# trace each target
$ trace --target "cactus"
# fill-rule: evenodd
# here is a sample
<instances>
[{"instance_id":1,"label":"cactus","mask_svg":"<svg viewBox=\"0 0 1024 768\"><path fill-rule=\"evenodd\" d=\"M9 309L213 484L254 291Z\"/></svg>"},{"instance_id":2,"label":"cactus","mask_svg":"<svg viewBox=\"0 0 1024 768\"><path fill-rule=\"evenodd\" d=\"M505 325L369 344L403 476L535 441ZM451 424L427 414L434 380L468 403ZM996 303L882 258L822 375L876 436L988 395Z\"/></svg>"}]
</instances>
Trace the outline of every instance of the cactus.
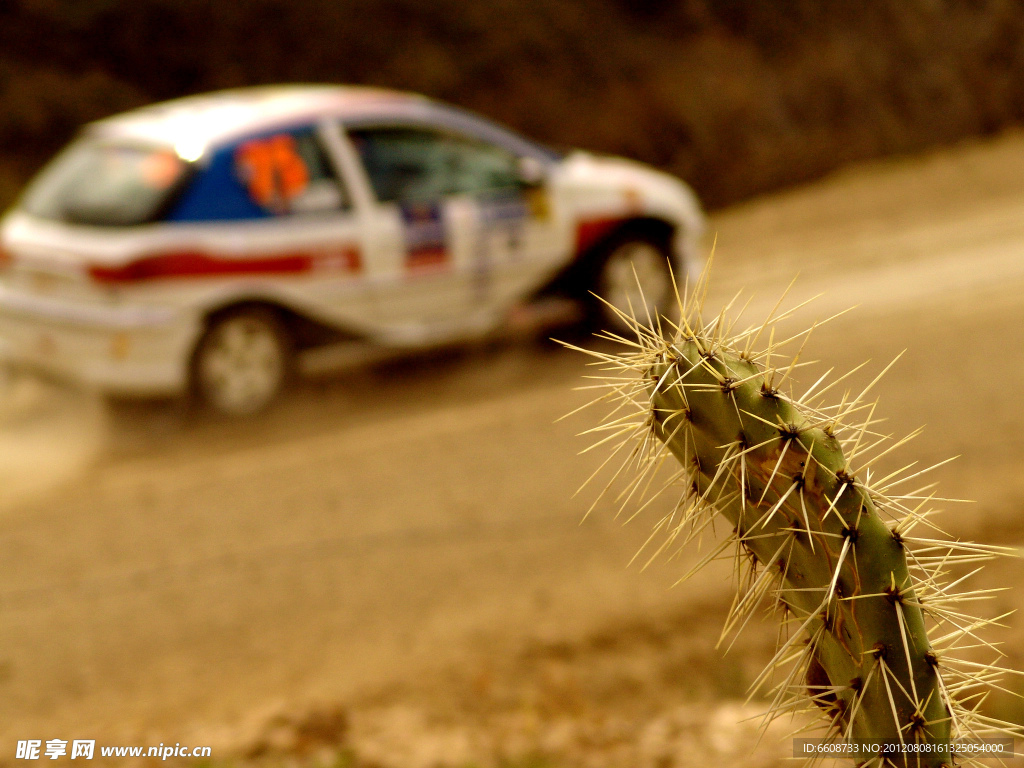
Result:
<instances>
[{"instance_id":1,"label":"cactus","mask_svg":"<svg viewBox=\"0 0 1024 768\"><path fill-rule=\"evenodd\" d=\"M824 398L845 376L826 385L826 374L798 398L788 385L801 353L780 364L776 331L784 313L739 333L732 333L724 312L709 323L701 320L701 305L707 290L707 271L692 294L679 301L679 320L622 318L636 331L636 340L601 334L630 348L621 354L579 349L598 358L607 391L594 402L612 402L615 407L597 431L609 433L599 443L621 439L611 455L624 457L616 478L629 469L638 470L622 492L623 506L648 506L657 471L671 454L681 465L662 490L682 487L682 501L655 527L666 539L657 552L700 536L717 514L727 519L732 531L697 567L729 551L746 570L722 636L742 628L758 607L771 600L790 632L751 689L769 692L769 718L800 709L825 712L828 739L932 746L909 757L860 756L862 765L953 765L949 740L1019 734L1013 726L987 718L977 711L980 688L993 683L995 668L956 658L956 649L978 642L975 633L988 622L963 615L957 601L986 594L955 595L948 570L1013 552L1004 548L943 540L917 531L932 527L934 486L895 494L896 487L923 474L912 467L873 481L874 463L910 438L895 442L873 431L875 406L865 398L881 375L858 396L824 406Z\"/></svg>"}]
</instances>

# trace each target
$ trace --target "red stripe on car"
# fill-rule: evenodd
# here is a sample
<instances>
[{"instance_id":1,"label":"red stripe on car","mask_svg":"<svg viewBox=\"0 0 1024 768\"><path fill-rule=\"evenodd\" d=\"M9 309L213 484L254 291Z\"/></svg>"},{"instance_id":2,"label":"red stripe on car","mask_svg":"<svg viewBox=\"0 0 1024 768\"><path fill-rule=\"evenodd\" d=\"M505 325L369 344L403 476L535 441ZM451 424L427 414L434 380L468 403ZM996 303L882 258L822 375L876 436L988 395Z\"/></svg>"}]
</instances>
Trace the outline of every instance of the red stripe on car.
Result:
<instances>
[{"instance_id":1,"label":"red stripe on car","mask_svg":"<svg viewBox=\"0 0 1024 768\"><path fill-rule=\"evenodd\" d=\"M407 270L414 272L425 270L431 270L446 266L448 261L448 251L442 246L438 247L426 247L408 251L406 256L405 265Z\"/></svg>"},{"instance_id":2,"label":"red stripe on car","mask_svg":"<svg viewBox=\"0 0 1024 768\"><path fill-rule=\"evenodd\" d=\"M623 217L598 217L600 218L585 219L578 221L576 229L576 253L581 254L599 242L625 220Z\"/></svg>"},{"instance_id":3,"label":"red stripe on car","mask_svg":"<svg viewBox=\"0 0 1024 768\"><path fill-rule=\"evenodd\" d=\"M151 255L118 266L90 265L88 274L98 283L118 283L177 278L288 274L300 274L318 270L356 273L362 270L360 251L352 246L308 252L293 252L247 257L228 256L197 251L174 252Z\"/></svg>"}]
</instances>

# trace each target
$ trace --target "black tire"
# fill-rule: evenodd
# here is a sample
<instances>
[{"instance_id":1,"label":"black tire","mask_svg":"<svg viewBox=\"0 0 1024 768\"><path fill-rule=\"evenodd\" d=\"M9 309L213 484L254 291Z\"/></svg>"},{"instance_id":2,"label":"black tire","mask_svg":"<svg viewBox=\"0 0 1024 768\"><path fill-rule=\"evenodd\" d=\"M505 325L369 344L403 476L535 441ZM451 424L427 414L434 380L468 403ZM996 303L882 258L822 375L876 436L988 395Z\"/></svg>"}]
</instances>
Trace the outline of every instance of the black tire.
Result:
<instances>
[{"instance_id":1,"label":"black tire","mask_svg":"<svg viewBox=\"0 0 1024 768\"><path fill-rule=\"evenodd\" d=\"M672 316L676 307L676 288L672 277L678 278L680 273L672 254L668 238L660 238L641 232L628 232L610 241L603 250L592 276L591 289L600 299L591 296L589 318L592 324L619 334L630 331L630 324L623 315L634 318L645 326L655 321L661 316Z\"/></svg>"},{"instance_id":2,"label":"black tire","mask_svg":"<svg viewBox=\"0 0 1024 768\"><path fill-rule=\"evenodd\" d=\"M218 414L230 417L244 417L264 411L278 397L292 375L294 358L292 342L286 330L274 312L264 308L241 308L216 315L211 321L196 347L192 360L191 373L192 391L202 404Z\"/></svg>"}]
</instances>

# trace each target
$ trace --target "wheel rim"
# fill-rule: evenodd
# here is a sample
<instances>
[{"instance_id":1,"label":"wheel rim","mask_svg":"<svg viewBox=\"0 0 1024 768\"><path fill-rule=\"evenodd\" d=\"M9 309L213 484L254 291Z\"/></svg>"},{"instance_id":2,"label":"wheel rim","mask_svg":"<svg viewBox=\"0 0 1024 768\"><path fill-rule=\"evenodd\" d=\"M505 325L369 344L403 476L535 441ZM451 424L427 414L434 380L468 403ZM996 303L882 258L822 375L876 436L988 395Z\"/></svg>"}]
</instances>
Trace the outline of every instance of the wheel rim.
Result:
<instances>
[{"instance_id":1,"label":"wheel rim","mask_svg":"<svg viewBox=\"0 0 1024 768\"><path fill-rule=\"evenodd\" d=\"M622 244L610 254L603 268L599 289L600 297L617 310L646 324L649 320L653 321L667 307L672 294L672 281L664 252L652 243L639 241ZM625 321L608 306L604 306L606 318L620 328L626 325Z\"/></svg>"},{"instance_id":2,"label":"wheel rim","mask_svg":"<svg viewBox=\"0 0 1024 768\"><path fill-rule=\"evenodd\" d=\"M235 415L254 413L267 405L278 392L285 376L285 352L276 330L261 318L241 316L225 320L214 329L204 344L198 366L198 371L203 392L208 401L220 412Z\"/></svg>"}]
</instances>

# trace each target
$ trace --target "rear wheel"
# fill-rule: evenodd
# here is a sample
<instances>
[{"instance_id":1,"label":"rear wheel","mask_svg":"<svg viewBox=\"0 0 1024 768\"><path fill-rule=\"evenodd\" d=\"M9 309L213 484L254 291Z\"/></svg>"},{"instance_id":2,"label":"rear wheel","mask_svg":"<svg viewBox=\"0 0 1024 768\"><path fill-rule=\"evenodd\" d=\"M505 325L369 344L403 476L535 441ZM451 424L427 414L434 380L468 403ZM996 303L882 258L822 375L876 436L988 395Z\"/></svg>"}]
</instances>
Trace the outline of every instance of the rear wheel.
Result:
<instances>
[{"instance_id":1,"label":"rear wheel","mask_svg":"<svg viewBox=\"0 0 1024 768\"><path fill-rule=\"evenodd\" d=\"M234 417L254 414L263 410L279 395L289 376L292 359L292 348L288 335L272 311L261 309L241 309L226 313L213 320L197 346L193 361L193 387L202 402L218 413Z\"/></svg>"},{"instance_id":2,"label":"rear wheel","mask_svg":"<svg viewBox=\"0 0 1024 768\"><path fill-rule=\"evenodd\" d=\"M595 300L596 319L610 330L620 332L629 330L629 325L623 316L631 317L645 325L656 321L658 317L669 313L675 302L675 288L670 260L671 252L667 242L641 234L631 234L614 241L600 265L594 283L594 291L603 301Z\"/></svg>"}]
</instances>

